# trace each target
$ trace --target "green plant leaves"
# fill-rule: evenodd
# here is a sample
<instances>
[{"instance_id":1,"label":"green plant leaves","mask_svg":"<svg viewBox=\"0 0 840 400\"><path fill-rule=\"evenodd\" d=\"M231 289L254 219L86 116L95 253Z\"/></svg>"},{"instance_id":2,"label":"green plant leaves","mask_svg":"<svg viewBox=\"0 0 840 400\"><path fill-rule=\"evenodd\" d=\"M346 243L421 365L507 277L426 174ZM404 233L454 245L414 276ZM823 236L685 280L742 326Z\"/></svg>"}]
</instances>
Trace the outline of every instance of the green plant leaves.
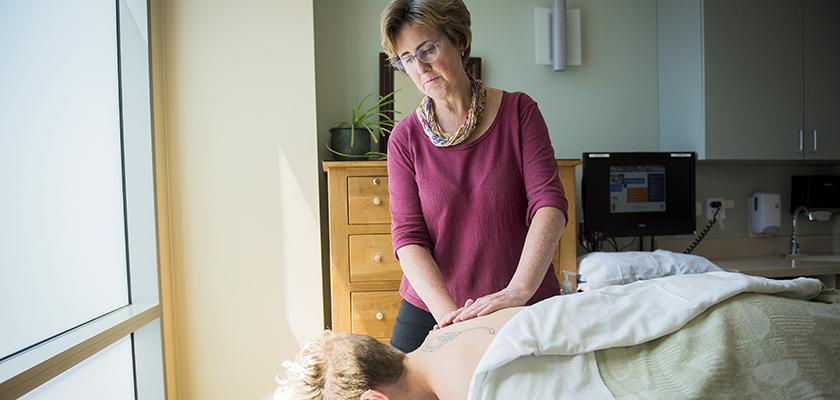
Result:
<instances>
[{"instance_id":1,"label":"green plant leaves","mask_svg":"<svg viewBox=\"0 0 840 400\"><path fill-rule=\"evenodd\" d=\"M384 137L389 134L398 121L395 117L401 112L394 110L394 117L390 116L380 111L382 106L391 105L395 103L395 94L401 89L397 89L383 96L379 96L374 93L370 93L364 96L357 104L352 107L351 114L351 121L343 120L338 122L334 127L347 128L351 128L351 136L350 145L354 146L356 129L365 129L375 143L379 143L379 137ZM344 154L336 151L327 146L328 150L334 153L348 157L365 158L373 158L379 160L387 159L385 153L377 152L369 152L364 155L358 156ZM377 96L375 102L368 102L375 95Z\"/></svg>"},{"instance_id":2,"label":"green plant leaves","mask_svg":"<svg viewBox=\"0 0 840 400\"><path fill-rule=\"evenodd\" d=\"M377 101L368 105L368 101L375 93L370 93L364 96L352 109L352 119L349 121L344 120L339 122L335 127L369 127L373 129L386 128L387 133L398 121L390 117L379 111L382 106L394 104L395 101L394 96L398 89L384 96L379 96Z\"/></svg>"}]
</instances>

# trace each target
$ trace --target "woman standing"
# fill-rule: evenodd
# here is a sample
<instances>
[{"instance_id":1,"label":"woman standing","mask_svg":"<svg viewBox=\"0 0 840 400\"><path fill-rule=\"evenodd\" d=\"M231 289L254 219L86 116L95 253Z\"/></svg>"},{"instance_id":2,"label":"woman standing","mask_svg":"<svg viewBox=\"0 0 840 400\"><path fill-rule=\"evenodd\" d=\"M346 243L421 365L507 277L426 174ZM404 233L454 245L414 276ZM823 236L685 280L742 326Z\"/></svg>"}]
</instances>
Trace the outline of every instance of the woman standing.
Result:
<instances>
[{"instance_id":1,"label":"woman standing","mask_svg":"<svg viewBox=\"0 0 840 400\"><path fill-rule=\"evenodd\" d=\"M536 103L525 94L486 87L481 81L468 76L464 68L471 49L470 13L461 0L393 0L383 11L381 18L382 45L396 68L406 73L425 96L418 108L395 127L389 139L388 168L393 247L404 274L399 291L403 298L390 343L404 353L417 349L431 329L490 313L498 309L531 304L559 293L559 285L550 262L566 223L567 201L557 173L557 167L547 128Z\"/></svg>"}]
</instances>

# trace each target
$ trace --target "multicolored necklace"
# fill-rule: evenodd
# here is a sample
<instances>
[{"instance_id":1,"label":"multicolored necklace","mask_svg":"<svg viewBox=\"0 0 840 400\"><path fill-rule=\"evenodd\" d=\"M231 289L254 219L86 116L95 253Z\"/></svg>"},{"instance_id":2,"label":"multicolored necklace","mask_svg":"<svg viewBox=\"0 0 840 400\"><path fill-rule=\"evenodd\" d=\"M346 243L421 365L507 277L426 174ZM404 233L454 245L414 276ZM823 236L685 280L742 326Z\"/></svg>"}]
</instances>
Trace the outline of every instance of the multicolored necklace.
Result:
<instances>
[{"instance_id":1,"label":"multicolored necklace","mask_svg":"<svg viewBox=\"0 0 840 400\"><path fill-rule=\"evenodd\" d=\"M482 81L478 79L471 79L472 98L470 107L467 118L463 125L455 132L452 134L445 133L438 123L434 112L432 99L428 96L423 97L420 105L415 112L422 126L425 133L436 147L449 147L457 145L467 140L477 127L483 113L485 107L486 97L486 89Z\"/></svg>"}]
</instances>

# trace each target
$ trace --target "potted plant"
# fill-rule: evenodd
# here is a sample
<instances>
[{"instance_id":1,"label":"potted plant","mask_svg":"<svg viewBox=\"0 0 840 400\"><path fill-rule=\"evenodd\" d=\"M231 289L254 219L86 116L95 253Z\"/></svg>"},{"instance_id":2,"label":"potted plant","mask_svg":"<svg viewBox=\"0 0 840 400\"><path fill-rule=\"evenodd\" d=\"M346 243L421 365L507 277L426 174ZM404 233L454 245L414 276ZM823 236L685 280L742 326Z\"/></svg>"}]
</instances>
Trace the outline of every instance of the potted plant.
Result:
<instances>
[{"instance_id":1,"label":"potted plant","mask_svg":"<svg viewBox=\"0 0 840 400\"><path fill-rule=\"evenodd\" d=\"M380 112L382 106L394 103L395 90L383 96L377 96L378 100L371 105L367 106L368 100L376 94L371 93L363 97L352 109L352 120L341 121L330 129L330 143L326 148L335 155L336 159L343 160L362 160L367 159L382 160L386 159L386 154L378 151L371 151L371 141L379 144L379 138L388 135L394 126L396 121Z\"/></svg>"}]
</instances>

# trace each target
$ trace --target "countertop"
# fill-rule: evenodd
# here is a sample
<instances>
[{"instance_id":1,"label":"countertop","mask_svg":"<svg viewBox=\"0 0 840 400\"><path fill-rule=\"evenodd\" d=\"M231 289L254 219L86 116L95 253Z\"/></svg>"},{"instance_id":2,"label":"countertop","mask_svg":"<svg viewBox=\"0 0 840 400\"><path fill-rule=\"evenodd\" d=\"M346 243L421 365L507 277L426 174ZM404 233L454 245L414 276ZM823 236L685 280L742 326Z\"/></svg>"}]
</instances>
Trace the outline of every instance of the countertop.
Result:
<instances>
[{"instance_id":1,"label":"countertop","mask_svg":"<svg viewBox=\"0 0 840 400\"><path fill-rule=\"evenodd\" d=\"M722 268L739 272L750 275L769 277L792 277L807 276L836 275L840 274L840 262L836 261L824 261L794 260L781 255L770 255L766 256L758 256L718 259L712 259L711 261Z\"/></svg>"}]
</instances>

